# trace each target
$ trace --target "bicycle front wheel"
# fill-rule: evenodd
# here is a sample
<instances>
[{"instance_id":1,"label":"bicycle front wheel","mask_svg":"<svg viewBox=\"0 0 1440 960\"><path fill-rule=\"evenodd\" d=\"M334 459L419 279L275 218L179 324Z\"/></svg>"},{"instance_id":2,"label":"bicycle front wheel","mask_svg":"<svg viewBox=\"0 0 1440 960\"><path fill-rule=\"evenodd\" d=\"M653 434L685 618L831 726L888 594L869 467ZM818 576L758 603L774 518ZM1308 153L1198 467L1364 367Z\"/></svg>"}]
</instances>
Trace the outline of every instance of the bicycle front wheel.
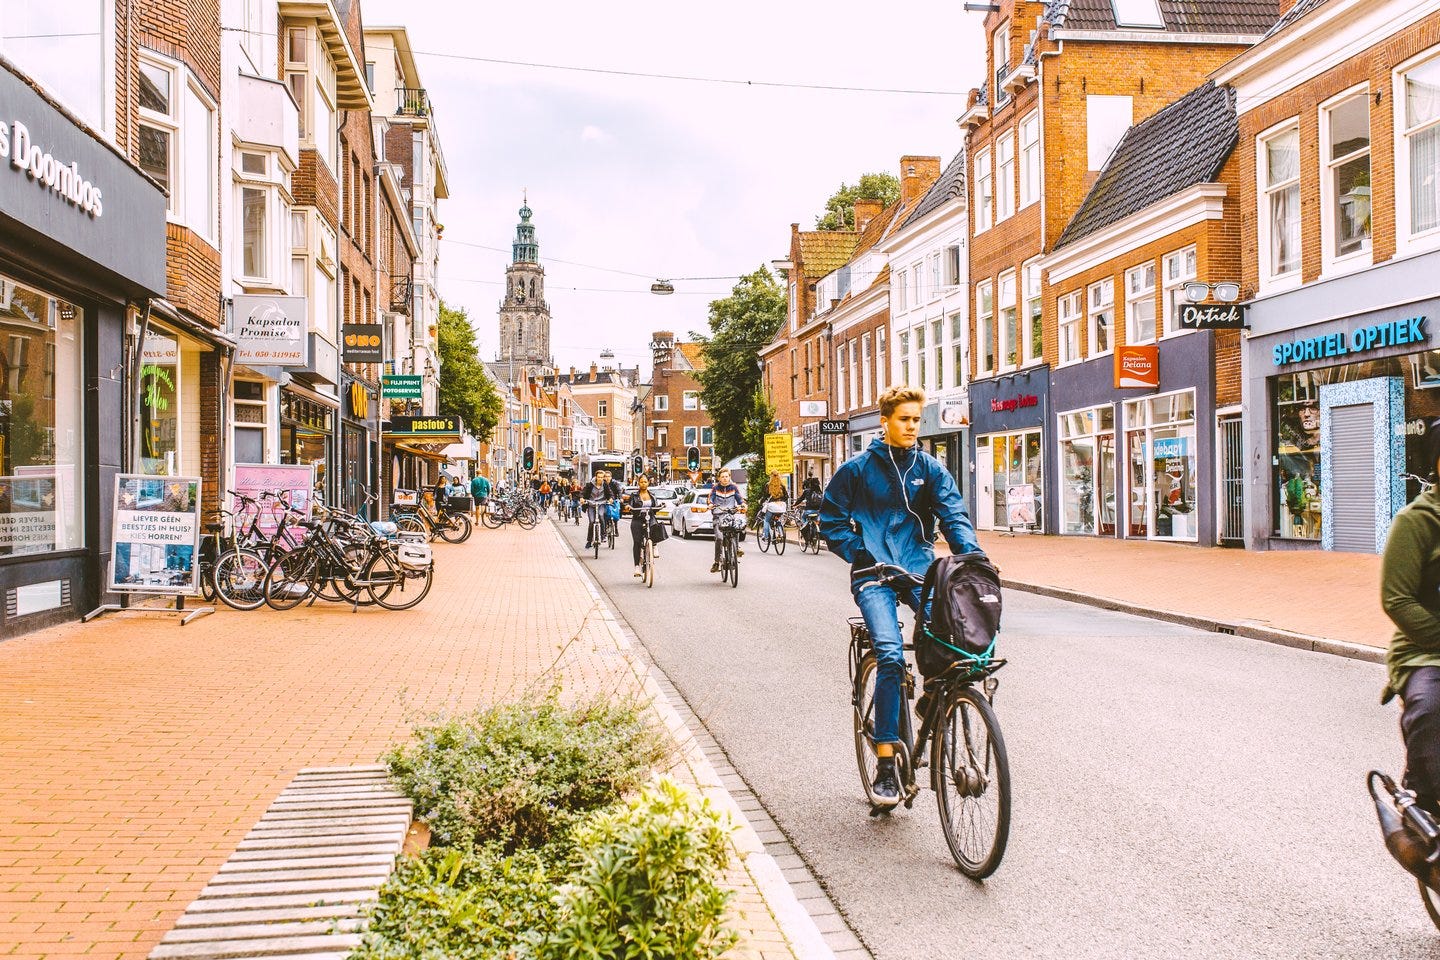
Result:
<instances>
[{"instance_id":1,"label":"bicycle front wheel","mask_svg":"<svg viewBox=\"0 0 1440 960\"><path fill-rule=\"evenodd\" d=\"M463 514L452 514L446 518L445 525L440 528L440 535L447 543L462 543L470 537L472 532L472 527L469 517Z\"/></svg>"},{"instance_id":2,"label":"bicycle front wheel","mask_svg":"<svg viewBox=\"0 0 1440 960\"><path fill-rule=\"evenodd\" d=\"M263 590L265 603L277 610L289 610L310 597L316 586L314 582L318 571L318 564L311 551L304 549L282 555L271 566L265 577Z\"/></svg>"},{"instance_id":3,"label":"bicycle front wheel","mask_svg":"<svg viewBox=\"0 0 1440 960\"><path fill-rule=\"evenodd\" d=\"M729 562L730 572L730 585L734 588L738 587L738 548L734 539L729 539L727 549L727 554Z\"/></svg>"},{"instance_id":4,"label":"bicycle front wheel","mask_svg":"<svg viewBox=\"0 0 1440 960\"><path fill-rule=\"evenodd\" d=\"M534 509L526 507L515 514L515 519L522 528L527 530L532 529L538 524L538 515Z\"/></svg>"},{"instance_id":5,"label":"bicycle front wheel","mask_svg":"<svg viewBox=\"0 0 1440 960\"><path fill-rule=\"evenodd\" d=\"M387 610L404 610L415 606L427 596L433 582L433 564L426 566L423 571L404 568L388 551L382 551L374 556L361 575L361 579L367 583L370 595L376 604Z\"/></svg>"},{"instance_id":6,"label":"bicycle front wheel","mask_svg":"<svg viewBox=\"0 0 1440 960\"><path fill-rule=\"evenodd\" d=\"M644 563L644 581L647 588L653 588L655 577L655 561L653 549L653 545L647 541L644 545L643 561Z\"/></svg>"},{"instance_id":7,"label":"bicycle front wheel","mask_svg":"<svg viewBox=\"0 0 1440 960\"><path fill-rule=\"evenodd\" d=\"M491 529L497 529L502 526L505 521L499 514L499 510L488 507L481 511L480 515L482 524Z\"/></svg>"},{"instance_id":8,"label":"bicycle front wheel","mask_svg":"<svg viewBox=\"0 0 1440 960\"><path fill-rule=\"evenodd\" d=\"M978 880L988 877L998 868L1007 846L1011 811L1011 788L1007 753L992 706L976 688L960 685L948 692L932 743L932 775L943 832L953 857L963 874Z\"/></svg>"},{"instance_id":9,"label":"bicycle front wheel","mask_svg":"<svg viewBox=\"0 0 1440 960\"><path fill-rule=\"evenodd\" d=\"M254 610L265 603L264 585L267 572L264 561L258 553L247 549L236 549L223 553L209 572L214 593L226 605L238 610Z\"/></svg>"}]
</instances>

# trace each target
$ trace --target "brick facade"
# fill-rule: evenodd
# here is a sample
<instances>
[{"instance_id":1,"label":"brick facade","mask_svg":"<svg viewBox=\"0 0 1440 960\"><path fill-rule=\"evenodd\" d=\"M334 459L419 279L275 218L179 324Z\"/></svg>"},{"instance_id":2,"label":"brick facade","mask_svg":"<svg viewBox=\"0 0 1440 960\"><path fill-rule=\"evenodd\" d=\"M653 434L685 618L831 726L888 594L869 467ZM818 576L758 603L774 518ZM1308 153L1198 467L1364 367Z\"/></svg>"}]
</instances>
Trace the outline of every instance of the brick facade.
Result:
<instances>
[{"instance_id":1,"label":"brick facade","mask_svg":"<svg viewBox=\"0 0 1440 960\"><path fill-rule=\"evenodd\" d=\"M171 303L209 325L217 328L222 324L221 303L221 264L219 251L196 235L188 228L169 222L166 227L167 261L167 298Z\"/></svg>"},{"instance_id":2,"label":"brick facade","mask_svg":"<svg viewBox=\"0 0 1440 960\"><path fill-rule=\"evenodd\" d=\"M653 373L650 394L646 401L646 427L653 429L654 437L646 440L645 449L649 455L658 459L669 459L672 475L682 475L687 468L688 448L685 438L687 427L695 431L695 445L699 447L702 469L709 469L714 446L702 444L704 428L713 428L713 422L708 411L700 406L699 393L703 388L695 373L704 367L704 361L698 344L676 342L671 331L658 331L651 336L653 341L667 341L673 344L668 361L656 363ZM695 394L695 409L685 409L685 396L687 392ZM657 398L663 398L664 409L657 408Z\"/></svg>"}]
</instances>

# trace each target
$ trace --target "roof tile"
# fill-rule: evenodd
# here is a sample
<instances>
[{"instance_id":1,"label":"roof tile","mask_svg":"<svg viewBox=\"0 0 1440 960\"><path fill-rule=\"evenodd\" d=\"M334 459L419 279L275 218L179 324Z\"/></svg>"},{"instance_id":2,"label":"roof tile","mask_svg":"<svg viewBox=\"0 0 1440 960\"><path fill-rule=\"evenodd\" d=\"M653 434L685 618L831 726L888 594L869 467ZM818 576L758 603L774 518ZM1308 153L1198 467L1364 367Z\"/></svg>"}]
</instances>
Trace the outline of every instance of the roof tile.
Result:
<instances>
[{"instance_id":1,"label":"roof tile","mask_svg":"<svg viewBox=\"0 0 1440 960\"><path fill-rule=\"evenodd\" d=\"M901 224L902 228L924 217L947 202L963 196L965 191L966 162L964 152L960 151L952 160L931 188L921 198L915 208Z\"/></svg>"},{"instance_id":2,"label":"roof tile","mask_svg":"<svg viewBox=\"0 0 1440 960\"><path fill-rule=\"evenodd\" d=\"M823 277L847 263L853 255L859 236L856 231L804 231L799 234L801 253L805 275L811 277Z\"/></svg>"},{"instance_id":3,"label":"roof tile","mask_svg":"<svg viewBox=\"0 0 1440 960\"><path fill-rule=\"evenodd\" d=\"M1280 16L1278 0L1159 0L1166 32L1179 33L1234 34L1259 36L1269 30ZM1081 30L1118 30L1112 0L1051 0L1045 15L1046 20L1064 29Z\"/></svg>"}]
</instances>

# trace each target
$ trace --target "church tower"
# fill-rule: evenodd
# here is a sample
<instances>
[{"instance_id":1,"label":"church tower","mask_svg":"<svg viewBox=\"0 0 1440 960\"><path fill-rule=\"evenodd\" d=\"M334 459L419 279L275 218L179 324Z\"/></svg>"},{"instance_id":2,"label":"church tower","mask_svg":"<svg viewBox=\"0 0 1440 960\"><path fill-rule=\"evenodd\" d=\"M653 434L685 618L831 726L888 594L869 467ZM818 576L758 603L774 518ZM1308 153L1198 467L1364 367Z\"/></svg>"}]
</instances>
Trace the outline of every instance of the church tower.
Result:
<instances>
[{"instance_id":1,"label":"church tower","mask_svg":"<svg viewBox=\"0 0 1440 960\"><path fill-rule=\"evenodd\" d=\"M512 246L512 263L506 268L506 290L499 312L499 361L553 367L551 350L550 312L544 297L544 270L539 261L535 228L531 221L533 213L526 203L519 211L520 219Z\"/></svg>"}]
</instances>

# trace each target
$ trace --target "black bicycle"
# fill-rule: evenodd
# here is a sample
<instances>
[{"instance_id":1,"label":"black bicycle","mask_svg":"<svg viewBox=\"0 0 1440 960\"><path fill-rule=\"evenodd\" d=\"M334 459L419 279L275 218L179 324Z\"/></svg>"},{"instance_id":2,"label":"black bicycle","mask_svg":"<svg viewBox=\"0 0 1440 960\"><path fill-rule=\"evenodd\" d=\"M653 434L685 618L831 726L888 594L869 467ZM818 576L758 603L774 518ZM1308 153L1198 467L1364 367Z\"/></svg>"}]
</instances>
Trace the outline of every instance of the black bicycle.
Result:
<instances>
[{"instance_id":1,"label":"black bicycle","mask_svg":"<svg viewBox=\"0 0 1440 960\"><path fill-rule=\"evenodd\" d=\"M607 501L603 500L585 500L586 508L590 517L587 529L587 544L594 550L593 557L598 560L601 540L605 538L609 525Z\"/></svg>"},{"instance_id":2,"label":"black bicycle","mask_svg":"<svg viewBox=\"0 0 1440 960\"><path fill-rule=\"evenodd\" d=\"M644 515L642 519L641 566L642 573L641 578L643 584L648 588L653 588L655 580L655 544L651 537L652 524L658 507L651 506L638 508L640 513Z\"/></svg>"},{"instance_id":3,"label":"black bicycle","mask_svg":"<svg viewBox=\"0 0 1440 960\"><path fill-rule=\"evenodd\" d=\"M802 546L802 553L811 551L818 555L821 547L821 539L819 525L818 513L805 517L800 525L800 534Z\"/></svg>"},{"instance_id":4,"label":"black bicycle","mask_svg":"<svg viewBox=\"0 0 1440 960\"><path fill-rule=\"evenodd\" d=\"M915 676L907 660L902 686L903 696L900 714L900 743L896 745L895 761L905 807L910 808L919 792L916 770L927 765L946 842L961 872L976 880L987 878L998 868L1007 846L1011 812L1011 787L1007 753L992 703L999 681L994 675L1007 661L995 657L993 642L987 653L963 659L949 674L927 680L919 732L913 730L911 706L915 690ZM879 765L875 750L874 692L878 665L869 631L862 617L850 618L850 661L855 749L862 783L874 817L887 812L872 792ZM919 587L924 580L901 568L882 564L853 572L855 577L876 576L873 586Z\"/></svg>"},{"instance_id":5,"label":"black bicycle","mask_svg":"<svg viewBox=\"0 0 1440 960\"><path fill-rule=\"evenodd\" d=\"M777 555L783 555L787 544L785 529L786 514L782 511L773 512L763 508L770 505L765 504L757 516L756 533L757 542L762 553L773 547ZM767 534L765 521L768 517L769 523L769 530Z\"/></svg>"},{"instance_id":6,"label":"black bicycle","mask_svg":"<svg viewBox=\"0 0 1440 960\"><path fill-rule=\"evenodd\" d=\"M738 587L738 579L739 541L745 530L745 520L736 507L715 509L712 513L715 535L721 537L721 569L722 583L729 582L733 589Z\"/></svg>"}]
</instances>

